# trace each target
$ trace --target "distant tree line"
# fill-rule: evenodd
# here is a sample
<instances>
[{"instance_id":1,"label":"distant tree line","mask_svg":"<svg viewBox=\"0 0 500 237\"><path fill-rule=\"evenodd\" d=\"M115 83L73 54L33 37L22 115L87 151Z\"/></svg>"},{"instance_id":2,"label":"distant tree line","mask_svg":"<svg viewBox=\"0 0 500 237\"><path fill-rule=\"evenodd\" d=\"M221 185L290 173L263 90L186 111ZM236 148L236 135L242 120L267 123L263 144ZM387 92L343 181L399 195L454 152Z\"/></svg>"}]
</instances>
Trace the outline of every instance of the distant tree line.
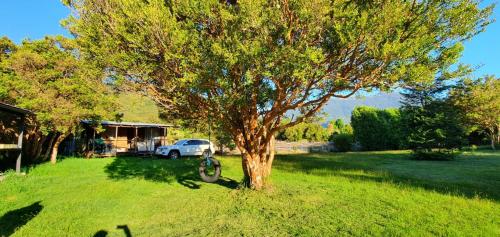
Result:
<instances>
[{"instance_id":1,"label":"distant tree line","mask_svg":"<svg viewBox=\"0 0 500 237\"><path fill-rule=\"evenodd\" d=\"M438 79L432 83L421 83L406 87L403 91L403 106L398 109L379 109L371 107L358 107L352 112L351 122L353 129L354 140L362 150L410 149L414 151L415 157L425 159L453 159L453 152L465 146L483 144L488 139L492 149L500 142L500 80L491 76L474 80L464 79L452 84L443 80Z\"/></svg>"},{"instance_id":2,"label":"distant tree line","mask_svg":"<svg viewBox=\"0 0 500 237\"><path fill-rule=\"evenodd\" d=\"M500 142L500 79L490 76L474 80L466 78L452 83L445 78L438 78L431 83L416 83L406 86L402 91L402 108L377 109L373 107L361 106L354 109L351 116L351 124L345 124L340 119L329 122L326 127L315 121L303 123L280 132L278 138L283 140L294 141L306 140L311 141L333 141L337 151L347 151L355 149L371 151L376 150L386 150L409 149L413 150L416 158L427 159L450 159L454 157L454 152L465 146L490 144L491 148L495 149Z\"/></svg>"}]
</instances>

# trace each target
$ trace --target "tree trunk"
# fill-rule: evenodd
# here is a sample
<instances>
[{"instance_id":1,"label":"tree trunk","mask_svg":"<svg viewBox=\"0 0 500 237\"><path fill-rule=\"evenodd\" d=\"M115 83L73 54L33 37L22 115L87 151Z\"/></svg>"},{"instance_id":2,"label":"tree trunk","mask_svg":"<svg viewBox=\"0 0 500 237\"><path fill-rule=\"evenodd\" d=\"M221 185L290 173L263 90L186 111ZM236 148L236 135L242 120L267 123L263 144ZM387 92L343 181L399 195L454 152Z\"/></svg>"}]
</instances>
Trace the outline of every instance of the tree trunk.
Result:
<instances>
[{"instance_id":1,"label":"tree trunk","mask_svg":"<svg viewBox=\"0 0 500 237\"><path fill-rule=\"evenodd\" d=\"M274 160L275 150L275 138L273 134L271 138L271 139L267 145L267 153L268 151L267 158L267 166L265 172L265 177L271 176L272 164Z\"/></svg>"},{"instance_id":2,"label":"tree trunk","mask_svg":"<svg viewBox=\"0 0 500 237\"><path fill-rule=\"evenodd\" d=\"M489 130L490 142L490 143L492 150L496 150L495 144L496 140L496 136L495 129L494 127L491 127L487 130Z\"/></svg>"},{"instance_id":3,"label":"tree trunk","mask_svg":"<svg viewBox=\"0 0 500 237\"><path fill-rule=\"evenodd\" d=\"M39 141L37 143L35 154L33 159L37 160L40 159L41 154L43 149L43 145L45 142L47 138L47 136L41 135L39 135L43 138L38 139Z\"/></svg>"},{"instance_id":4,"label":"tree trunk","mask_svg":"<svg viewBox=\"0 0 500 237\"><path fill-rule=\"evenodd\" d=\"M496 140L497 144L500 144L500 125L497 125L496 128Z\"/></svg>"},{"instance_id":5,"label":"tree trunk","mask_svg":"<svg viewBox=\"0 0 500 237\"><path fill-rule=\"evenodd\" d=\"M61 143L67 136L67 134L61 134L56 140L52 149L51 157L50 160L52 164L55 164L57 160L58 148Z\"/></svg>"},{"instance_id":6,"label":"tree trunk","mask_svg":"<svg viewBox=\"0 0 500 237\"><path fill-rule=\"evenodd\" d=\"M272 165L274 158L274 135L271 139L262 150L247 150L242 147L255 147L252 141L248 141L244 146L238 146L242 154L242 166L244 177L243 184L247 187L257 190L262 189L266 184L266 182L271 173Z\"/></svg>"},{"instance_id":7,"label":"tree trunk","mask_svg":"<svg viewBox=\"0 0 500 237\"><path fill-rule=\"evenodd\" d=\"M252 188L258 190L262 189L264 186L264 173L265 167L259 156L243 153L242 156L242 165L244 176L244 186Z\"/></svg>"},{"instance_id":8,"label":"tree trunk","mask_svg":"<svg viewBox=\"0 0 500 237\"><path fill-rule=\"evenodd\" d=\"M54 133L51 137L49 141L49 146L48 144L47 149L44 156L43 160L46 161L49 157L49 156L51 153L54 142L56 139L58 135L56 134L58 133Z\"/></svg>"},{"instance_id":9,"label":"tree trunk","mask_svg":"<svg viewBox=\"0 0 500 237\"><path fill-rule=\"evenodd\" d=\"M495 140L496 140L494 136L492 134L491 139L491 146L492 150L496 150L495 144Z\"/></svg>"}]
</instances>

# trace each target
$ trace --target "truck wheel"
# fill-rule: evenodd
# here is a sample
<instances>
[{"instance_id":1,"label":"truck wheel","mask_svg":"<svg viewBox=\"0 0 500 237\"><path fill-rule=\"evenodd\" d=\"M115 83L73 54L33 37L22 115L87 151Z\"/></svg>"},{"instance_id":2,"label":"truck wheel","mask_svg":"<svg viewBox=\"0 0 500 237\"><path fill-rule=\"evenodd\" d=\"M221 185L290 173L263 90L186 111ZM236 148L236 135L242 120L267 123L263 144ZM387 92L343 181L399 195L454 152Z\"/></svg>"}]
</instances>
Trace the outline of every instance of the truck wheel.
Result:
<instances>
[{"instance_id":1,"label":"truck wheel","mask_svg":"<svg viewBox=\"0 0 500 237\"><path fill-rule=\"evenodd\" d=\"M207 165L207 160L203 159L200 164L199 171L200 176L203 181L208 183L212 183L216 182L219 178L221 174L221 166L219 161L214 158L210 157L210 166Z\"/></svg>"},{"instance_id":2,"label":"truck wheel","mask_svg":"<svg viewBox=\"0 0 500 237\"><path fill-rule=\"evenodd\" d=\"M179 151L177 151L173 150L175 151L170 151L168 155L169 158L175 160L179 158L180 156L180 155Z\"/></svg>"}]
</instances>

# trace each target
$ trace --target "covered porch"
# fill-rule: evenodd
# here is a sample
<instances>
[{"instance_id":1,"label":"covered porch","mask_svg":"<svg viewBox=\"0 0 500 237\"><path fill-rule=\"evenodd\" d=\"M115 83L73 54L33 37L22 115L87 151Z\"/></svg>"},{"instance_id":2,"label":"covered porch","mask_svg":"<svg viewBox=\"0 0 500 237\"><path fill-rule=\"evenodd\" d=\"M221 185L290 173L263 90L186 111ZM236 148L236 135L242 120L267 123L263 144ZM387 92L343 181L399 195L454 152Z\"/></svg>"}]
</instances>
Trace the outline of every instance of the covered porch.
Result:
<instances>
[{"instance_id":1,"label":"covered porch","mask_svg":"<svg viewBox=\"0 0 500 237\"><path fill-rule=\"evenodd\" d=\"M86 144L86 153L92 156L115 156L119 154L152 154L158 146L167 145L168 141L168 130L175 126L168 124L158 124L148 123L128 122L106 121L101 121L100 124L96 124L91 121L82 121L85 129L84 134Z\"/></svg>"},{"instance_id":2,"label":"covered porch","mask_svg":"<svg viewBox=\"0 0 500 237\"><path fill-rule=\"evenodd\" d=\"M4 168L5 169L10 169L11 163L15 163L15 169L17 173L20 173L21 169L22 149L23 145L23 138L26 116L33 113L31 111L0 102L0 176Z\"/></svg>"}]
</instances>

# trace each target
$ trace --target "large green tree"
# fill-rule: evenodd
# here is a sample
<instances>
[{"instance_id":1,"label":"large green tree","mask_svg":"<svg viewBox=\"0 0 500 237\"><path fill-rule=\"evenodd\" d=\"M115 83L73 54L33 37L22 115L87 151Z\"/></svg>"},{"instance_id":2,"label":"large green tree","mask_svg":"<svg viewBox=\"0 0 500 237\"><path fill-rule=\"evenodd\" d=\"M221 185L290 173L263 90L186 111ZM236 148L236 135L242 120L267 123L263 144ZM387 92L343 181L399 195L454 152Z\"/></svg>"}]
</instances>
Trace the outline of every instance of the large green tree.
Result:
<instances>
[{"instance_id":1,"label":"large green tree","mask_svg":"<svg viewBox=\"0 0 500 237\"><path fill-rule=\"evenodd\" d=\"M74 12L65 22L68 28L76 37L86 58L99 63L119 82L128 82L147 93L161 105L169 109L171 115L189 118L212 116L221 121L241 152L245 184L256 189L262 188L266 177L270 174L274 155L271 143L276 132L300 123L317 113L333 97L347 98L360 90L376 88L386 89L398 82L419 78L423 80L432 79L436 73L446 71L451 64L455 63L462 49L461 42L482 31L489 22L492 6L481 9L477 0L380 0L362 1L340 0L168 0L63 0ZM295 111L299 114L285 124L281 121L288 111Z\"/></svg>"},{"instance_id":2,"label":"large green tree","mask_svg":"<svg viewBox=\"0 0 500 237\"><path fill-rule=\"evenodd\" d=\"M439 154L452 152L455 149L459 149L465 144L466 136L466 126L464 122L464 116L458 108L452 104L449 99L435 99L422 106L405 105L401 110L401 130L407 147L413 150L418 158L440 158Z\"/></svg>"},{"instance_id":3,"label":"large green tree","mask_svg":"<svg viewBox=\"0 0 500 237\"><path fill-rule=\"evenodd\" d=\"M76 131L81 119L99 119L110 115L114 108L113 96L110 90L102 83L104 75L100 69L85 61L79 60L73 40L60 37L52 38L48 37L42 40L24 41L19 45L15 45L7 38L0 39L0 99L33 111L36 116L36 120L31 122L36 128L26 136L51 136L50 142L40 142L49 146L46 149L52 163L56 162L58 147L65 138Z\"/></svg>"},{"instance_id":4,"label":"large green tree","mask_svg":"<svg viewBox=\"0 0 500 237\"><path fill-rule=\"evenodd\" d=\"M441 75L435 78L434 81L425 83L420 82L408 85L402 93L403 98L402 103L400 123L401 132L405 145L414 151L414 157L418 159L450 159L454 157L453 150L461 148L465 143L467 131L467 126L465 122L465 113L458 107L454 104L449 95L453 83L450 79L462 77L471 71L467 68L462 68L459 72L453 75Z\"/></svg>"},{"instance_id":5,"label":"large green tree","mask_svg":"<svg viewBox=\"0 0 500 237\"><path fill-rule=\"evenodd\" d=\"M459 82L456 87L451 90L451 98L456 106L460 107L471 124L478 126L486 130L490 138L492 149L495 149L495 143L500 143L500 79L492 76L489 76L475 80L466 79Z\"/></svg>"}]
</instances>

